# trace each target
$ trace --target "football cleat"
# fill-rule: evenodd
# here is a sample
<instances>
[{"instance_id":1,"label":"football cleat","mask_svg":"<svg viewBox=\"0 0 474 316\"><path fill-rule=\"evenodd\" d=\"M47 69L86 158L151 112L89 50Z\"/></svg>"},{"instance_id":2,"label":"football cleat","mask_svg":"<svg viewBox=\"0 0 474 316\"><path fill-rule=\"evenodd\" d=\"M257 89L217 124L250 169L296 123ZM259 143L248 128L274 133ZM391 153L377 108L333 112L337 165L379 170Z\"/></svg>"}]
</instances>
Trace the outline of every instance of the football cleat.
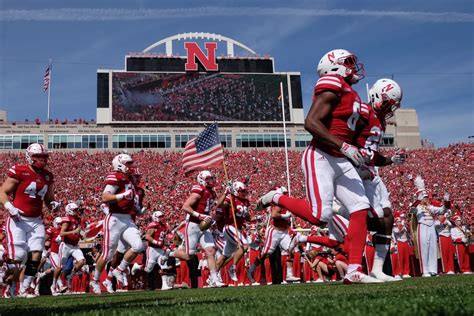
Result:
<instances>
[{"instance_id":1,"label":"football cleat","mask_svg":"<svg viewBox=\"0 0 474 316\"><path fill-rule=\"evenodd\" d=\"M368 275L370 276L384 282L391 282L400 281L403 279L398 279L394 277L387 275L381 271L377 271L379 272L372 272Z\"/></svg>"},{"instance_id":2,"label":"football cleat","mask_svg":"<svg viewBox=\"0 0 474 316\"><path fill-rule=\"evenodd\" d=\"M236 274L236 270L235 266L232 265L228 270L229 277L234 281L238 281L237 275Z\"/></svg>"},{"instance_id":3,"label":"football cleat","mask_svg":"<svg viewBox=\"0 0 474 316\"><path fill-rule=\"evenodd\" d=\"M122 285L124 283L123 279L123 275L122 271L117 270L119 269L114 269L112 273L113 275L116 279L118 284Z\"/></svg>"},{"instance_id":4,"label":"football cleat","mask_svg":"<svg viewBox=\"0 0 474 316\"><path fill-rule=\"evenodd\" d=\"M131 275L135 275L142 267L143 266L137 263L134 263L131 269Z\"/></svg>"},{"instance_id":5,"label":"football cleat","mask_svg":"<svg viewBox=\"0 0 474 316\"><path fill-rule=\"evenodd\" d=\"M367 275L361 272L361 268L360 268L346 274L343 281L344 284L363 283L382 283L384 282L377 279Z\"/></svg>"},{"instance_id":6,"label":"football cleat","mask_svg":"<svg viewBox=\"0 0 474 316\"><path fill-rule=\"evenodd\" d=\"M424 273L423 275L422 273L422 277L431 277L431 274L427 273Z\"/></svg>"},{"instance_id":7,"label":"football cleat","mask_svg":"<svg viewBox=\"0 0 474 316\"><path fill-rule=\"evenodd\" d=\"M5 288L4 292L3 293L3 298L12 298L12 294L10 292L10 285L7 285Z\"/></svg>"},{"instance_id":8,"label":"football cleat","mask_svg":"<svg viewBox=\"0 0 474 316\"><path fill-rule=\"evenodd\" d=\"M287 282L295 282L300 281L300 278L293 276L288 276L286 279Z\"/></svg>"},{"instance_id":9,"label":"football cleat","mask_svg":"<svg viewBox=\"0 0 474 316\"><path fill-rule=\"evenodd\" d=\"M114 291L112 282L108 279L106 279L106 280L102 282L102 284L106 289L108 293L114 293Z\"/></svg>"},{"instance_id":10,"label":"football cleat","mask_svg":"<svg viewBox=\"0 0 474 316\"><path fill-rule=\"evenodd\" d=\"M467 271L462 273L464 275L470 275L473 273L471 271Z\"/></svg>"},{"instance_id":11,"label":"football cleat","mask_svg":"<svg viewBox=\"0 0 474 316\"><path fill-rule=\"evenodd\" d=\"M260 211L264 209L270 205L272 203L274 195L278 193L278 190L271 190L259 198L257 202L255 210L258 211Z\"/></svg>"},{"instance_id":12,"label":"football cleat","mask_svg":"<svg viewBox=\"0 0 474 316\"><path fill-rule=\"evenodd\" d=\"M405 278L410 278L412 277L408 274L406 274L401 277ZM453 273L454 275L454 272Z\"/></svg>"},{"instance_id":13,"label":"football cleat","mask_svg":"<svg viewBox=\"0 0 474 316\"><path fill-rule=\"evenodd\" d=\"M19 298L33 298L37 297L37 295L29 293L28 292L27 290L21 290L18 295Z\"/></svg>"},{"instance_id":14,"label":"football cleat","mask_svg":"<svg viewBox=\"0 0 474 316\"><path fill-rule=\"evenodd\" d=\"M101 291L100 286L98 282L98 281L93 280L90 282L90 286L92 293L97 294L101 294Z\"/></svg>"}]
</instances>

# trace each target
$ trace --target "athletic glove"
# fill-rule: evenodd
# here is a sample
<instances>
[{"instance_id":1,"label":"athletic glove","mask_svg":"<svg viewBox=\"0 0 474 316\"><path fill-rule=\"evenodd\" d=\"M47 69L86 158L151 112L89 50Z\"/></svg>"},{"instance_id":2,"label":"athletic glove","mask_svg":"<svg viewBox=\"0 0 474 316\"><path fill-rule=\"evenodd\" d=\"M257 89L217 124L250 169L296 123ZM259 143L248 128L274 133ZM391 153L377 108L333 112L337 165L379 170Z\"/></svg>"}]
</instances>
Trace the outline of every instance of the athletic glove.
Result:
<instances>
[{"instance_id":1,"label":"athletic glove","mask_svg":"<svg viewBox=\"0 0 474 316\"><path fill-rule=\"evenodd\" d=\"M129 189L124 192L116 195L117 202L118 201L120 201L124 199L125 198L127 200L132 200L134 198L134 194L133 190Z\"/></svg>"},{"instance_id":2,"label":"athletic glove","mask_svg":"<svg viewBox=\"0 0 474 316\"><path fill-rule=\"evenodd\" d=\"M22 211L14 206L13 205L12 203L8 201L8 202L5 203L4 206L8 211L10 215L11 218L16 222L20 220L20 215L22 212Z\"/></svg>"},{"instance_id":3,"label":"athletic glove","mask_svg":"<svg viewBox=\"0 0 474 316\"><path fill-rule=\"evenodd\" d=\"M365 160L359 151L357 147L352 145L345 142L344 141L340 149L341 153L342 153L348 158L357 166L363 165Z\"/></svg>"},{"instance_id":4,"label":"athletic glove","mask_svg":"<svg viewBox=\"0 0 474 316\"><path fill-rule=\"evenodd\" d=\"M53 211L53 212L57 210L61 206L61 202L53 201L51 202L50 203L51 207L51 211Z\"/></svg>"}]
</instances>

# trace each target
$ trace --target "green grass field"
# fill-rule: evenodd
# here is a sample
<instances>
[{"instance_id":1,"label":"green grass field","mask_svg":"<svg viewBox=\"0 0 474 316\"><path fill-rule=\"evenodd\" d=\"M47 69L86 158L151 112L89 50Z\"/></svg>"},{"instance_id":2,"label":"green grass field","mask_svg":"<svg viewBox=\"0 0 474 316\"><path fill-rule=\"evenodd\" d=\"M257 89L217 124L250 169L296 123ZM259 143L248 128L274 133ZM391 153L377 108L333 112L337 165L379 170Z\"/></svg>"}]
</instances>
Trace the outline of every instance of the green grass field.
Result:
<instances>
[{"instance_id":1,"label":"green grass field","mask_svg":"<svg viewBox=\"0 0 474 316\"><path fill-rule=\"evenodd\" d=\"M474 276L437 277L435 278L414 278L398 282L373 285L346 285L333 283L325 284L303 284L215 289L176 290L163 292L157 291L122 293L111 295L76 295L56 297L46 296L33 299L0 299L0 315L21 315L34 316L47 314L68 315L175 315L346 315L474 315Z\"/></svg>"}]
</instances>

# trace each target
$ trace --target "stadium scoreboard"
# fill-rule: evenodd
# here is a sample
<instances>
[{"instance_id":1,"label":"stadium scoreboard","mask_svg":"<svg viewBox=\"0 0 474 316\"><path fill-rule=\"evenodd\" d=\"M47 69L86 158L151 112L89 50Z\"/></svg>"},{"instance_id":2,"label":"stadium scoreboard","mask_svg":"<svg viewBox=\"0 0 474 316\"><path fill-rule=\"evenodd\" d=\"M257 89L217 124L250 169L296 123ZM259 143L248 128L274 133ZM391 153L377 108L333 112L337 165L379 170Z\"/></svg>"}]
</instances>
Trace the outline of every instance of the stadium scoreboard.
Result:
<instances>
[{"instance_id":1,"label":"stadium scoreboard","mask_svg":"<svg viewBox=\"0 0 474 316\"><path fill-rule=\"evenodd\" d=\"M150 53L146 50L140 53L133 53L125 56L125 66L123 70L97 70L97 122L107 124L144 124L188 123L219 122L242 124L281 123L284 115L285 121L290 123L301 120L303 109L300 74L296 72L274 72L274 59L266 55L261 57L255 54L239 57L234 55L233 48L228 54L216 57L221 38L212 38L213 34L203 33L206 40L203 44L196 41L184 43L185 56L171 54L166 41L167 54ZM245 47L234 40L233 44ZM283 99L280 89L281 83L283 88ZM229 52L229 42L232 40L228 39L227 48ZM282 110L282 101L284 106L284 114Z\"/></svg>"}]
</instances>

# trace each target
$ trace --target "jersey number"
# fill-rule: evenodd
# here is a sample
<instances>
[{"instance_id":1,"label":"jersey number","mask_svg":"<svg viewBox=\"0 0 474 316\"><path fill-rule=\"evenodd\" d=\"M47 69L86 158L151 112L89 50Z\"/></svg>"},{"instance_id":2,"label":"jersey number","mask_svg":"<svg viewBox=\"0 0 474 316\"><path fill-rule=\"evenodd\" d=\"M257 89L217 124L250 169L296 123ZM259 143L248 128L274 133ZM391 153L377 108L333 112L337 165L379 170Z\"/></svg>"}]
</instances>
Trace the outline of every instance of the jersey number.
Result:
<instances>
[{"instance_id":1,"label":"jersey number","mask_svg":"<svg viewBox=\"0 0 474 316\"><path fill-rule=\"evenodd\" d=\"M361 105L359 102L355 101L353 104L353 111L352 115L348 118L347 123L348 127L353 131L355 131L357 122L359 118L360 114Z\"/></svg>"},{"instance_id":2,"label":"jersey number","mask_svg":"<svg viewBox=\"0 0 474 316\"><path fill-rule=\"evenodd\" d=\"M46 183L43 187L38 193L37 190L37 186L35 181L31 182L25 190L24 193L30 197L31 198L36 198L37 195L41 197L42 201L43 200L48 190L48 186Z\"/></svg>"}]
</instances>

